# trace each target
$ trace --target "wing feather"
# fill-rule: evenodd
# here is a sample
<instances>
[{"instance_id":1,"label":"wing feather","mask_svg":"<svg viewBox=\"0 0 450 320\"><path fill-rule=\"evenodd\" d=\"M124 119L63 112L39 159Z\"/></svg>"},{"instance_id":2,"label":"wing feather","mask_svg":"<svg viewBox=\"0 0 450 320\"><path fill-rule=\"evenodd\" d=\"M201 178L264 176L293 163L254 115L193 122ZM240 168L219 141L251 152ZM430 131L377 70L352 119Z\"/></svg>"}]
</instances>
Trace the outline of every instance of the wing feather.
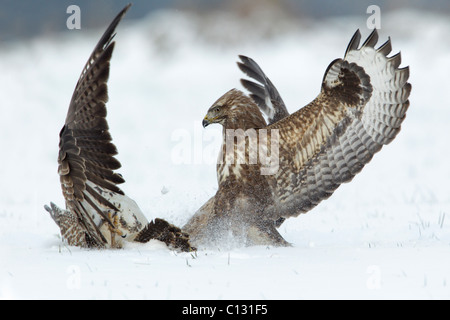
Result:
<instances>
[{"instance_id":1,"label":"wing feather","mask_svg":"<svg viewBox=\"0 0 450 320\"><path fill-rule=\"evenodd\" d=\"M113 171L121 167L120 162L114 157L117 153L117 149L113 143L106 118L106 104L108 100L108 93L107 82L109 77L110 61L114 47L113 41L115 29L129 8L130 4L120 12L109 26L96 46L83 69L74 91L70 104L65 124L60 133L60 149L58 159L59 166L58 171L64 196L69 210L75 212L81 225L85 228L95 246L104 246L107 242L101 233L99 229L103 223L111 223L105 213L105 209L118 210L113 204L102 197L88 182L105 189L123 195L122 191L117 185L124 182L122 176Z\"/></svg>"},{"instance_id":2,"label":"wing feather","mask_svg":"<svg viewBox=\"0 0 450 320\"><path fill-rule=\"evenodd\" d=\"M361 48L369 47L370 48L374 48L374 47L378 41L378 34L377 29L373 29L373 30L371 33L362 45ZM356 50L355 48L354 50Z\"/></svg>"},{"instance_id":3,"label":"wing feather","mask_svg":"<svg viewBox=\"0 0 450 320\"><path fill-rule=\"evenodd\" d=\"M239 68L250 77L256 80L259 84L245 79L241 79L242 85L250 92L250 96L255 102L267 117L269 125L278 121L288 116L289 113L281 97L276 88L268 77L264 73L257 63L252 59L246 56L240 55L241 62L237 63Z\"/></svg>"},{"instance_id":4,"label":"wing feather","mask_svg":"<svg viewBox=\"0 0 450 320\"><path fill-rule=\"evenodd\" d=\"M388 39L383 45L381 45L376 51L386 56L392 51L391 41L389 36ZM356 47L355 50L357 49Z\"/></svg>"},{"instance_id":5,"label":"wing feather","mask_svg":"<svg viewBox=\"0 0 450 320\"><path fill-rule=\"evenodd\" d=\"M392 141L398 133L409 105L408 99L412 86L407 82L409 75L409 67L399 69L401 55L397 54L389 58L385 56L391 52L391 43L390 39L377 49L378 34L375 29L359 49L361 36L358 30L353 36L347 48L344 59L337 59L330 64L323 79L322 90L318 97L307 106L267 128L279 130L280 160L279 169L276 175L278 183L275 189L276 199L274 206L266 208L266 214L270 216L272 212L276 212L270 219L286 218L307 212L332 194L340 185L353 179L382 147Z\"/></svg>"},{"instance_id":6,"label":"wing feather","mask_svg":"<svg viewBox=\"0 0 450 320\"><path fill-rule=\"evenodd\" d=\"M361 40L361 34L359 30L359 28L354 34L351 39L348 45L346 50L345 54L346 56L348 52L359 49L358 48Z\"/></svg>"}]
</instances>

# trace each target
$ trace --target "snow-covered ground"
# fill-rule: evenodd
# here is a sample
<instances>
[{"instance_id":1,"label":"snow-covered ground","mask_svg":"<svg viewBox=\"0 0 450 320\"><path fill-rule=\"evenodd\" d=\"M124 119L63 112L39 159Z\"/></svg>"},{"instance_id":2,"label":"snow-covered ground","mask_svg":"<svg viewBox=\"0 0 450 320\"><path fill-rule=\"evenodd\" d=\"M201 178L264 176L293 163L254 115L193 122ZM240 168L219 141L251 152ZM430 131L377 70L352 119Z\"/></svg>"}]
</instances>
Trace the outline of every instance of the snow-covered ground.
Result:
<instances>
[{"instance_id":1,"label":"snow-covered ground","mask_svg":"<svg viewBox=\"0 0 450 320\"><path fill-rule=\"evenodd\" d=\"M401 50L404 65L411 65L411 105L401 132L393 143L385 147L351 183L341 186L332 197L307 214L284 222L280 232L293 246L288 248L260 247L200 250L195 254L173 252L159 243L131 244L120 250L85 250L61 244L58 229L42 207L50 201L64 207L56 167L59 131L63 124L72 92L83 65L103 31L69 31L52 38L41 38L0 47L0 174L0 298L68 298L227 299L297 299L306 298L407 299L450 298L450 156L449 142L450 105L448 72L450 68L449 17L410 11L382 15L380 43L391 36L394 52ZM235 63L238 53L253 57L277 86L291 112L311 101L319 91L323 73L331 60L342 56L354 31L360 28L364 38L371 31L366 28L367 15L315 22L296 21L290 28L275 29L271 35L251 29L252 22L241 23L233 17L222 15L201 20L180 13L162 12L136 23L123 22L118 28L116 49L112 60L108 122L123 165L120 171L127 181L121 188L137 202L148 218L161 217L181 226L216 190L215 160L220 144L220 126L201 128L201 121L207 109L221 94L234 87L242 89L238 80L242 76Z\"/></svg>"}]
</instances>

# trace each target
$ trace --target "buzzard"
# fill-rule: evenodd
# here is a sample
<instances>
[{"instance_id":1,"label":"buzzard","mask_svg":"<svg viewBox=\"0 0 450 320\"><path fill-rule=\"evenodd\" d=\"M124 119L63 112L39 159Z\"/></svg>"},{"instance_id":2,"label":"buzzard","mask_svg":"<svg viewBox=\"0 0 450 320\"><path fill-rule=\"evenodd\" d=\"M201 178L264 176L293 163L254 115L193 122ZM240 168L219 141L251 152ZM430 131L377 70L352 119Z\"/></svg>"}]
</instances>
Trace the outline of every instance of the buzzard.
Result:
<instances>
[{"instance_id":1,"label":"buzzard","mask_svg":"<svg viewBox=\"0 0 450 320\"><path fill-rule=\"evenodd\" d=\"M352 180L384 145L390 143L398 133L408 108L411 85L407 81L409 77L409 67L399 68L401 61L400 53L387 57L391 50L390 38L377 49L378 36L376 28L360 47L361 33L357 30L346 49L344 57L331 62L324 74L319 95L310 103L293 114L289 114L277 90L255 61L245 56L240 56L239 68L255 81L241 80L244 87L250 92L250 97L235 89L228 91L210 107L203 121L203 127L217 122L223 126L222 148L217 166L218 190L214 197L207 201L182 229L190 235L191 242L197 245L221 244L229 238L246 245L289 245L276 229L285 219L306 213L332 194L341 184ZM263 117L261 111L266 115L268 124Z\"/></svg>"},{"instance_id":2,"label":"buzzard","mask_svg":"<svg viewBox=\"0 0 450 320\"><path fill-rule=\"evenodd\" d=\"M190 245L188 236L178 228L161 219L149 222L134 201L124 194L118 185L124 182L123 177L114 171L122 166L115 157L117 150L108 129L106 118L106 103L108 99L107 85L110 69L110 61L115 43L113 41L115 29L131 5L127 5L116 17L109 26L97 44L83 69L71 99L65 123L60 133L58 161L58 171L66 206L65 211L52 203L45 207L60 229L62 238L70 245L93 248L114 248L121 247L125 241L147 242L151 239L156 239L183 251L188 251L194 249Z\"/></svg>"}]
</instances>

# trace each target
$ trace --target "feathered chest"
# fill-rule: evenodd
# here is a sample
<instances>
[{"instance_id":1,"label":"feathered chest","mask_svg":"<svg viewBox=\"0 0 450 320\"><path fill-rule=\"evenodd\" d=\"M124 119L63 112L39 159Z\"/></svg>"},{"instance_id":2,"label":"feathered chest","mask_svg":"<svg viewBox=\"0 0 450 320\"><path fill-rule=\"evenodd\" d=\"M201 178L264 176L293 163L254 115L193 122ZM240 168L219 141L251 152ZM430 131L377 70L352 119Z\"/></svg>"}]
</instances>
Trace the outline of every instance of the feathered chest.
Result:
<instances>
[{"instance_id":1,"label":"feathered chest","mask_svg":"<svg viewBox=\"0 0 450 320\"><path fill-rule=\"evenodd\" d=\"M217 175L219 186L229 180L237 180L246 179L248 174L245 169L249 163L248 159L249 147L245 138L237 137L237 139L231 135L231 130L229 130L228 135L224 132L221 150L218 157L217 164Z\"/></svg>"},{"instance_id":2,"label":"feathered chest","mask_svg":"<svg viewBox=\"0 0 450 320\"><path fill-rule=\"evenodd\" d=\"M229 184L233 181L240 182L236 185L254 184L257 183L259 184L264 183L266 179L264 170L268 167L264 164L271 161L267 160L268 145L267 144L267 131L259 129L250 129L246 130L238 129L225 129L223 135L223 140L217 163L217 173L219 186L226 182Z\"/></svg>"}]
</instances>

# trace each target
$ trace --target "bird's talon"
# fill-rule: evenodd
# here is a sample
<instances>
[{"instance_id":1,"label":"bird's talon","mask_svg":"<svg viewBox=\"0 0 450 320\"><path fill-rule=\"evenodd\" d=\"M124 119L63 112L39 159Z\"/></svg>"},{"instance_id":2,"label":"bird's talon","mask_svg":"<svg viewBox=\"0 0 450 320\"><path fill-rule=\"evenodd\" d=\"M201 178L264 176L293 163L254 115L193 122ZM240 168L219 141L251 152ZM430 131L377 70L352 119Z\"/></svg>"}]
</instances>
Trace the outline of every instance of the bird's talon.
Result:
<instances>
[{"instance_id":1,"label":"bird's talon","mask_svg":"<svg viewBox=\"0 0 450 320\"><path fill-rule=\"evenodd\" d=\"M119 219L118 215L115 213L108 212L108 217L109 221L114 225L112 227L111 224L108 224L108 227L111 234L111 246L115 248L117 245L115 239L115 235L117 235L123 238L127 237L126 236L118 227L120 226Z\"/></svg>"}]
</instances>

